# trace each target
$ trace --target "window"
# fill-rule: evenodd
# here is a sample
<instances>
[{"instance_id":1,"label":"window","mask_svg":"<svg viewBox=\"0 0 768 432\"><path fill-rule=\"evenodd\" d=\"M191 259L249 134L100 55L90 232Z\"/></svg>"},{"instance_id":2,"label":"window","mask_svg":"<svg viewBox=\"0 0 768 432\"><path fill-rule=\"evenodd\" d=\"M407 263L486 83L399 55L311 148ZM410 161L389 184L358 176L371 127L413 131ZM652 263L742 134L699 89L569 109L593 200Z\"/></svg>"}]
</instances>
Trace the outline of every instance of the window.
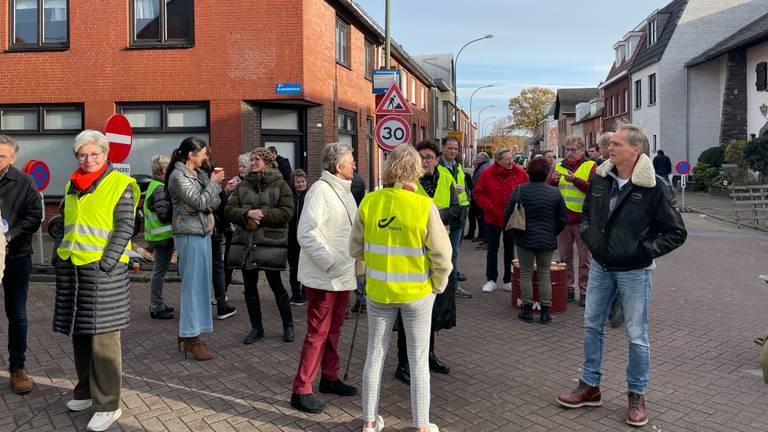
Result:
<instances>
[{"instance_id":1,"label":"window","mask_svg":"<svg viewBox=\"0 0 768 432\"><path fill-rule=\"evenodd\" d=\"M421 100L421 105L420 105L422 110L426 110L426 97L427 99L426 92L426 88L425 86L421 86L421 97L420 102Z\"/></svg>"},{"instance_id":2,"label":"window","mask_svg":"<svg viewBox=\"0 0 768 432\"><path fill-rule=\"evenodd\" d=\"M634 91L635 103L634 105L635 109L640 109L642 106L642 81L640 80L636 80L634 84Z\"/></svg>"},{"instance_id":3,"label":"window","mask_svg":"<svg viewBox=\"0 0 768 432\"><path fill-rule=\"evenodd\" d=\"M617 95L612 95L611 100L611 115L614 116L617 114L617 100L616 102Z\"/></svg>"},{"instance_id":4,"label":"window","mask_svg":"<svg viewBox=\"0 0 768 432\"><path fill-rule=\"evenodd\" d=\"M354 112L339 109L337 118L339 138L339 142L346 144L352 148L355 160L357 160L358 147L357 144L357 116Z\"/></svg>"},{"instance_id":5,"label":"window","mask_svg":"<svg viewBox=\"0 0 768 432\"><path fill-rule=\"evenodd\" d=\"M180 103L140 104L129 103L118 105L118 112L127 117L135 132L207 132L209 128L209 112L207 103Z\"/></svg>"},{"instance_id":6,"label":"window","mask_svg":"<svg viewBox=\"0 0 768 432\"><path fill-rule=\"evenodd\" d=\"M65 49L69 47L68 38L68 0L11 0L10 5L11 9L9 16L11 38L9 46L11 50L60 49Z\"/></svg>"},{"instance_id":7,"label":"window","mask_svg":"<svg viewBox=\"0 0 768 432\"><path fill-rule=\"evenodd\" d=\"M424 127L420 127L419 136L419 141L422 141L426 139L426 128Z\"/></svg>"},{"instance_id":8,"label":"window","mask_svg":"<svg viewBox=\"0 0 768 432\"><path fill-rule=\"evenodd\" d=\"M349 25L337 17L336 22L336 62L349 68Z\"/></svg>"},{"instance_id":9,"label":"window","mask_svg":"<svg viewBox=\"0 0 768 432\"><path fill-rule=\"evenodd\" d=\"M446 129L451 127L450 126L452 121L452 112L451 114L452 109L450 103L447 101L443 101L442 120L442 127Z\"/></svg>"},{"instance_id":10,"label":"window","mask_svg":"<svg viewBox=\"0 0 768 432\"><path fill-rule=\"evenodd\" d=\"M375 48L373 44L366 39L364 43L365 59L365 77L371 81L373 77L373 71L376 67L375 62Z\"/></svg>"},{"instance_id":11,"label":"window","mask_svg":"<svg viewBox=\"0 0 768 432\"><path fill-rule=\"evenodd\" d=\"M83 108L81 104L63 105L57 104L55 105L34 105L0 106L0 132L10 134L35 134L58 133L76 133L82 131L83 117Z\"/></svg>"},{"instance_id":12,"label":"window","mask_svg":"<svg viewBox=\"0 0 768 432\"><path fill-rule=\"evenodd\" d=\"M416 88L418 84L414 77L414 79L412 80L412 84L410 88L410 99L413 104L416 105L417 101L416 100Z\"/></svg>"},{"instance_id":13,"label":"window","mask_svg":"<svg viewBox=\"0 0 768 432\"><path fill-rule=\"evenodd\" d=\"M647 34L648 46L650 46L657 42L657 22L655 18L649 21L647 27Z\"/></svg>"},{"instance_id":14,"label":"window","mask_svg":"<svg viewBox=\"0 0 768 432\"><path fill-rule=\"evenodd\" d=\"M374 172L374 160L376 152L376 146L374 134L375 123L373 117L366 117L366 124L367 128L366 135L368 147L367 161L368 177L368 190L373 190L376 183Z\"/></svg>"},{"instance_id":15,"label":"window","mask_svg":"<svg viewBox=\"0 0 768 432\"><path fill-rule=\"evenodd\" d=\"M648 104L649 106L657 104L656 103L656 74L652 74L648 76L649 94L649 99Z\"/></svg>"},{"instance_id":16,"label":"window","mask_svg":"<svg viewBox=\"0 0 768 432\"><path fill-rule=\"evenodd\" d=\"M625 89L623 93L624 95L624 101L623 108L623 112L626 113L628 112L629 101L628 100L628 89Z\"/></svg>"},{"instance_id":17,"label":"window","mask_svg":"<svg viewBox=\"0 0 768 432\"><path fill-rule=\"evenodd\" d=\"M756 91L764 91L768 90L768 63L764 62L761 62L756 65Z\"/></svg>"},{"instance_id":18,"label":"window","mask_svg":"<svg viewBox=\"0 0 768 432\"><path fill-rule=\"evenodd\" d=\"M171 46L179 46L184 47L194 45L194 0L131 0L132 41L130 45L134 47Z\"/></svg>"},{"instance_id":19,"label":"window","mask_svg":"<svg viewBox=\"0 0 768 432\"><path fill-rule=\"evenodd\" d=\"M653 148L653 153L656 153L658 148L657 145L657 136L655 135L652 136Z\"/></svg>"},{"instance_id":20,"label":"window","mask_svg":"<svg viewBox=\"0 0 768 432\"><path fill-rule=\"evenodd\" d=\"M401 70L400 76L401 78L400 87L402 94L403 92L403 97L407 97L408 93L408 76L406 71L402 69Z\"/></svg>"}]
</instances>

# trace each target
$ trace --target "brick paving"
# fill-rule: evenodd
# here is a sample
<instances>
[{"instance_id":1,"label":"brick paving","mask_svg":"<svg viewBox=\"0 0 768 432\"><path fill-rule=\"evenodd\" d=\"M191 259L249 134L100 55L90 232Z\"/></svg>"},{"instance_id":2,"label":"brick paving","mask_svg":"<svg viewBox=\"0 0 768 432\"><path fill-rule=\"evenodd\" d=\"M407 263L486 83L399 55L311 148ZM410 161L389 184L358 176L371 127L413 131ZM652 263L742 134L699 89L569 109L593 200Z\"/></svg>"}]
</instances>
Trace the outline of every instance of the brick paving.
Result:
<instances>
[{"instance_id":1,"label":"brick paving","mask_svg":"<svg viewBox=\"0 0 768 432\"><path fill-rule=\"evenodd\" d=\"M768 415L765 411L768 390L757 370L758 347L750 339L768 327L768 287L755 276L768 272L768 235L734 227L693 213L684 215L691 234L684 248L659 261L655 274L650 320L652 359L647 399L650 421L643 431L768 431ZM476 294L469 300L457 299L459 327L438 334L437 353L453 368L450 375L433 375L431 419L445 431L615 431L634 430L624 423L626 347L621 329L608 329L603 379L604 407L564 411L553 403L558 392L575 387L582 361L581 309L572 305L550 325L526 324L516 319L506 292L480 293L484 270L484 254L466 241L459 264L470 280L462 284ZM264 285L262 301L267 337L248 347L238 341L249 328L241 286L233 286L229 297L239 310L233 318L215 322L215 333L205 337L216 358L208 363L185 360L174 344L178 321L150 321L147 310L148 284L132 284L132 325L123 334L124 374L122 419L109 430L186 431L360 431L360 398L319 396L330 406L328 413L310 416L293 410L287 402L305 328L304 308L293 307L299 340L289 344L280 341L281 326L270 291ZM64 404L70 397L75 377L70 340L50 331L54 285L40 282L32 284L29 301L30 331L27 368L37 381L35 391L22 397L9 392L6 372L0 372L0 431L56 431L84 430L90 414L68 412ZM396 355L389 353L381 395L381 413L389 430L410 431L410 389L392 378ZM366 344L366 322L362 318L353 355L349 382L359 386ZM353 321L346 322L341 342L341 353L345 360L351 343ZM177 306L179 285L171 282L166 289L167 303ZM0 329L0 346L7 346L7 333ZM0 369L6 369L7 354L3 348Z\"/></svg>"}]
</instances>

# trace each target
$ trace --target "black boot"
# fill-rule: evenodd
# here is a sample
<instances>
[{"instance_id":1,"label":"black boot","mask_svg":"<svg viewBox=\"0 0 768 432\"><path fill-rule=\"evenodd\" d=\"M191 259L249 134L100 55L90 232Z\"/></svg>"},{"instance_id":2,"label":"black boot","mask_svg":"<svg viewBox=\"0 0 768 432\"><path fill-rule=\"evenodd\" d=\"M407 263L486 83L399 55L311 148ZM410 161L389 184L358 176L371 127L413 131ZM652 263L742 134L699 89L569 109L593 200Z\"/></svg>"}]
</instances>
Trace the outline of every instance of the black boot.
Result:
<instances>
[{"instance_id":1,"label":"black boot","mask_svg":"<svg viewBox=\"0 0 768 432\"><path fill-rule=\"evenodd\" d=\"M524 321L529 323L533 321L532 310L532 304L528 303L524 303L522 306L522 310L518 313L518 318Z\"/></svg>"},{"instance_id":2,"label":"black boot","mask_svg":"<svg viewBox=\"0 0 768 432\"><path fill-rule=\"evenodd\" d=\"M236 313L236 308L228 304L226 300L226 295L221 297L217 297L217 319L222 320L226 319L232 316Z\"/></svg>"},{"instance_id":3,"label":"black boot","mask_svg":"<svg viewBox=\"0 0 768 432\"><path fill-rule=\"evenodd\" d=\"M290 402L291 406L298 410L308 413L320 413L325 412L327 408L325 404L316 399L313 394L300 395L300 394L293 393Z\"/></svg>"},{"instance_id":4,"label":"black boot","mask_svg":"<svg viewBox=\"0 0 768 432\"><path fill-rule=\"evenodd\" d=\"M258 294L255 296L246 296L245 299L251 324L252 329L249 333L243 340L243 344L250 344L264 337L264 333L261 314L260 305Z\"/></svg>"},{"instance_id":5,"label":"black boot","mask_svg":"<svg viewBox=\"0 0 768 432\"><path fill-rule=\"evenodd\" d=\"M410 385L410 373L409 364L399 364L396 370L395 374L395 378L407 385Z\"/></svg>"},{"instance_id":6,"label":"black boot","mask_svg":"<svg viewBox=\"0 0 768 432\"><path fill-rule=\"evenodd\" d=\"M429 354L429 367L431 371L438 373L445 374L449 374L450 370L449 366L442 362L438 359L432 350Z\"/></svg>"},{"instance_id":7,"label":"black boot","mask_svg":"<svg viewBox=\"0 0 768 432\"><path fill-rule=\"evenodd\" d=\"M283 290L276 300L279 312L282 320L284 332L283 335L283 340L286 342L293 342L295 338L292 317L290 302L287 293Z\"/></svg>"},{"instance_id":8,"label":"black boot","mask_svg":"<svg viewBox=\"0 0 768 432\"><path fill-rule=\"evenodd\" d=\"M546 306L542 305L541 307L540 316L540 323L545 324L549 323L552 319L550 312L550 306Z\"/></svg>"},{"instance_id":9,"label":"black boot","mask_svg":"<svg viewBox=\"0 0 768 432\"><path fill-rule=\"evenodd\" d=\"M243 344L251 344L263 338L264 336L264 332L263 328L259 327L260 328L252 328L250 332L243 338Z\"/></svg>"},{"instance_id":10,"label":"black boot","mask_svg":"<svg viewBox=\"0 0 768 432\"><path fill-rule=\"evenodd\" d=\"M349 385L344 383L339 379L332 381L321 377L319 388L320 393L330 393L335 394L341 396L353 396L357 395L358 391L356 387Z\"/></svg>"},{"instance_id":11,"label":"black boot","mask_svg":"<svg viewBox=\"0 0 768 432\"><path fill-rule=\"evenodd\" d=\"M293 342L295 339L295 335L293 325L292 323L284 323L283 326L284 331L283 336L283 341L288 342Z\"/></svg>"}]
</instances>

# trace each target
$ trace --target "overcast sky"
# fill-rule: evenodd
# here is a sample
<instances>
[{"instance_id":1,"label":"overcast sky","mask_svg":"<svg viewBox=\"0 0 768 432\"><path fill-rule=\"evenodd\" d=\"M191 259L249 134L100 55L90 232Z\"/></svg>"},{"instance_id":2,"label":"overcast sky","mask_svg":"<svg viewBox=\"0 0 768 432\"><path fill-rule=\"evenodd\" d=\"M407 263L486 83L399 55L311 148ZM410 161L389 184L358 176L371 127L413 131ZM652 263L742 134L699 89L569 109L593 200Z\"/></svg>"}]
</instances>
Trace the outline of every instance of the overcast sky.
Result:
<instances>
[{"instance_id":1,"label":"overcast sky","mask_svg":"<svg viewBox=\"0 0 768 432\"><path fill-rule=\"evenodd\" d=\"M468 41L492 32L494 38L472 44L463 51L459 60L457 76L459 104L469 110L469 97L475 88L488 84L495 85L477 92L472 101L474 118L483 106L495 105L483 112L482 123L487 125L508 115L508 99L519 94L522 87L543 86L554 88L573 87L596 87L605 77L614 58L613 45L654 11L663 7L672 0L636 0L629 2L609 0L390 0L391 36L412 55L440 53L455 53ZM384 28L385 0L355 0Z\"/></svg>"}]
</instances>

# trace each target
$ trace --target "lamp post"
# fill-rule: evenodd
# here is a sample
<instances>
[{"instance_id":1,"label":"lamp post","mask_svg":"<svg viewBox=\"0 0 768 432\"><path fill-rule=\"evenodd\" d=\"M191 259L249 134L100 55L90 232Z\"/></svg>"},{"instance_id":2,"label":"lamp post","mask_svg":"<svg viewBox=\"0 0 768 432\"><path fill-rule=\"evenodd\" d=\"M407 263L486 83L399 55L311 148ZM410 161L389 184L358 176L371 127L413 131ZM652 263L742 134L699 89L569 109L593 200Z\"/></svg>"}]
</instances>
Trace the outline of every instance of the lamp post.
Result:
<instances>
[{"instance_id":1,"label":"lamp post","mask_svg":"<svg viewBox=\"0 0 768 432\"><path fill-rule=\"evenodd\" d=\"M453 70L454 101L454 105L455 109L454 114L454 131L457 127L458 121L458 113L457 109L458 105L458 88L456 78L457 80L457 68L459 57L464 48L473 43L486 39L490 39L494 37L494 35L489 33L484 36L470 41L464 44L458 52L454 61Z\"/></svg>"},{"instance_id":2,"label":"lamp post","mask_svg":"<svg viewBox=\"0 0 768 432\"><path fill-rule=\"evenodd\" d=\"M496 105L489 105L484 107L479 111L477 120L478 130L482 137L482 129L480 128L481 124L480 122L481 116L483 112L484 111L489 108L492 108Z\"/></svg>"},{"instance_id":3,"label":"lamp post","mask_svg":"<svg viewBox=\"0 0 768 432\"><path fill-rule=\"evenodd\" d=\"M487 138L487 134L484 132L486 131L485 126L487 125L488 121L496 118L496 116L492 116L487 118L483 121L481 129L482 135L486 140ZM486 143L486 148L488 145L488 143Z\"/></svg>"},{"instance_id":4,"label":"lamp post","mask_svg":"<svg viewBox=\"0 0 768 432\"><path fill-rule=\"evenodd\" d=\"M476 88L473 92L470 97L469 104L469 117L470 129L472 126L473 117L472 112L472 100L475 94L480 90L486 88L493 87L493 84L490 84Z\"/></svg>"}]
</instances>

